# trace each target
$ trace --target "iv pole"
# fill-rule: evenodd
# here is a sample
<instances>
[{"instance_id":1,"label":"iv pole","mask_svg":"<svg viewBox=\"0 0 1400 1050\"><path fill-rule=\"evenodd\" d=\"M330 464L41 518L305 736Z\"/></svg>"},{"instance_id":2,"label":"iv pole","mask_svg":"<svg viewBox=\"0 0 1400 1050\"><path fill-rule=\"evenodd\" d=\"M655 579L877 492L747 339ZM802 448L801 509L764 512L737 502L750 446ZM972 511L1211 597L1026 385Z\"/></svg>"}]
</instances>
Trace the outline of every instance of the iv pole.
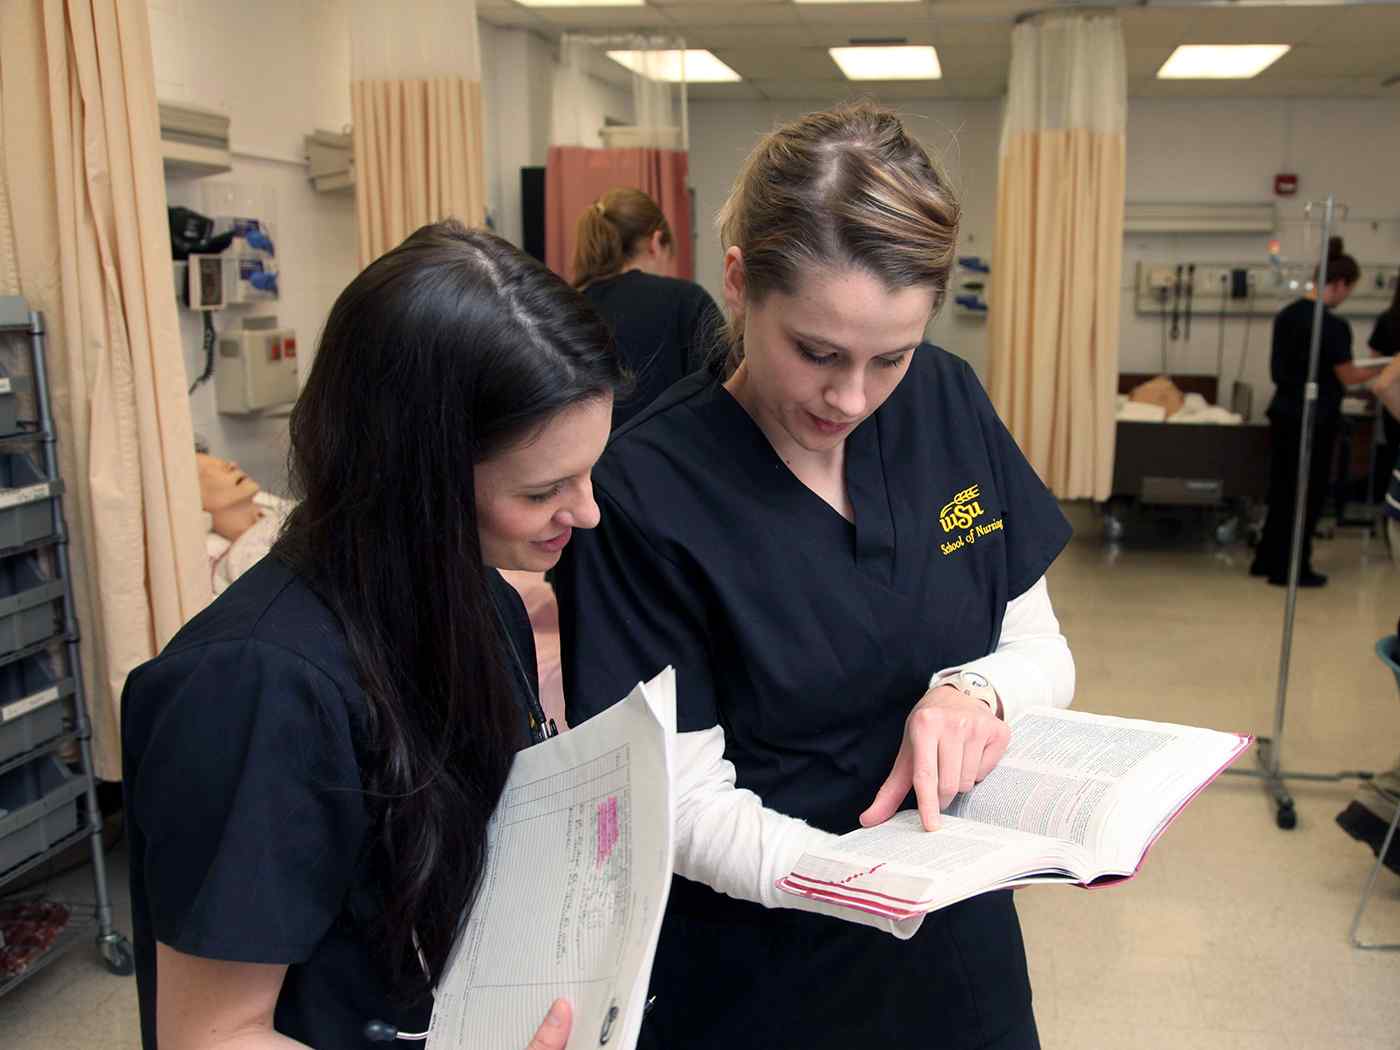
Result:
<instances>
[{"instance_id":1,"label":"iv pole","mask_svg":"<svg viewBox=\"0 0 1400 1050\"><path fill-rule=\"evenodd\" d=\"M1261 778L1275 806L1277 827L1287 830L1293 829L1297 822L1295 803L1283 782L1290 780L1334 782L1349 779L1369 780L1374 774L1363 771L1341 771L1333 773L1315 773L1281 769L1281 754L1301 560L1319 388L1317 381L1324 310L1323 295L1331 230L1337 208L1335 195L1329 194L1324 203L1320 256L1314 287L1317 297L1312 321L1301 430L1297 482L1275 712L1272 736L1257 738L1256 755L1259 769L1227 769L1226 773ZM1304 216L1310 218L1316 202L1308 202Z\"/></svg>"}]
</instances>

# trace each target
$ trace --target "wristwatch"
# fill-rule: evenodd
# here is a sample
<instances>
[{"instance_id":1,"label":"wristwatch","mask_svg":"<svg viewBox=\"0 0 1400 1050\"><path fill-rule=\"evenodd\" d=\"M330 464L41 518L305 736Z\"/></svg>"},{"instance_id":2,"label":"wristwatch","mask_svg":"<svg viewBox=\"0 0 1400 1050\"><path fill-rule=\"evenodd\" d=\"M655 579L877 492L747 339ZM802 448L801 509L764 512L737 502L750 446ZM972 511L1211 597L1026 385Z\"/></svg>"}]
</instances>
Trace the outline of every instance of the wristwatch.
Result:
<instances>
[{"instance_id":1,"label":"wristwatch","mask_svg":"<svg viewBox=\"0 0 1400 1050\"><path fill-rule=\"evenodd\" d=\"M984 676L972 671L962 670L938 682L939 685L950 685L966 695L974 698L985 704L994 716L998 716L999 699L995 690Z\"/></svg>"}]
</instances>

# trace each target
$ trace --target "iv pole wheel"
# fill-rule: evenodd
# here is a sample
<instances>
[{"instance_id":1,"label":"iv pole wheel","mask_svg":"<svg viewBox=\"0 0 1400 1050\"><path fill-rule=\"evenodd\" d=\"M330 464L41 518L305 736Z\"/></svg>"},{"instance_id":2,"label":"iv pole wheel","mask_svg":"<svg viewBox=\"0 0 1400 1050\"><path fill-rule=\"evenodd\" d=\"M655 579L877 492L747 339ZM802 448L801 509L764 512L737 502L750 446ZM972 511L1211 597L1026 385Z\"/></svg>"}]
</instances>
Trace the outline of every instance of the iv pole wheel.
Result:
<instances>
[{"instance_id":1,"label":"iv pole wheel","mask_svg":"<svg viewBox=\"0 0 1400 1050\"><path fill-rule=\"evenodd\" d=\"M1283 830L1293 830L1297 824L1297 814L1292 802L1279 803L1276 812L1276 825Z\"/></svg>"},{"instance_id":2,"label":"iv pole wheel","mask_svg":"<svg viewBox=\"0 0 1400 1050\"><path fill-rule=\"evenodd\" d=\"M116 976L130 976L134 971L134 957L131 945L122 935L113 933L101 939L100 948L105 964L110 973Z\"/></svg>"}]
</instances>

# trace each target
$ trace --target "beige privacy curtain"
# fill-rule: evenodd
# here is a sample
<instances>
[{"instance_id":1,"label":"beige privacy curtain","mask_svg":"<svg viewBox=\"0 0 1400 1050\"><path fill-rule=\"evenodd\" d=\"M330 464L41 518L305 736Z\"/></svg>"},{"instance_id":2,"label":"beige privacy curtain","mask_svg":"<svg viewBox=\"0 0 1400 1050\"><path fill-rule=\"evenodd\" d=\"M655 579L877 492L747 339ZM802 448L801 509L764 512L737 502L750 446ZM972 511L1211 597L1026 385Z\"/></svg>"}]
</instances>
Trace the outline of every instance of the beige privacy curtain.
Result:
<instances>
[{"instance_id":1,"label":"beige privacy curtain","mask_svg":"<svg viewBox=\"0 0 1400 1050\"><path fill-rule=\"evenodd\" d=\"M390 5L377 0L352 0L351 17L353 133L360 266L365 266L423 224L454 216L471 227L484 222L486 197L482 136L483 122L475 0L408 0Z\"/></svg>"},{"instance_id":2,"label":"beige privacy curtain","mask_svg":"<svg viewBox=\"0 0 1400 1050\"><path fill-rule=\"evenodd\" d=\"M1040 15L1016 26L1000 152L997 217L989 308L990 383L994 404L1033 466L1058 497L1107 499L1111 487L1118 350L1124 190L1126 89L1122 32L1116 14Z\"/></svg>"},{"instance_id":3,"label":"beige privacy curtain","mask_svg":"<svg viewBox=\"0 0 1400 1050\"><path fill-rule=\"evenodd\" d=\"M119 696L128 671L157 651L210 597L185 369L175 306L147 9L139 0L6 0L0 4L0 109L4 146L0 172L14 236L7 246L0 234L0 274L17 273L20 293L47 316L49 367L61 470L67 482L66 515L98 771L106 779L120 778Z\"/></svg>"}]
</instances>

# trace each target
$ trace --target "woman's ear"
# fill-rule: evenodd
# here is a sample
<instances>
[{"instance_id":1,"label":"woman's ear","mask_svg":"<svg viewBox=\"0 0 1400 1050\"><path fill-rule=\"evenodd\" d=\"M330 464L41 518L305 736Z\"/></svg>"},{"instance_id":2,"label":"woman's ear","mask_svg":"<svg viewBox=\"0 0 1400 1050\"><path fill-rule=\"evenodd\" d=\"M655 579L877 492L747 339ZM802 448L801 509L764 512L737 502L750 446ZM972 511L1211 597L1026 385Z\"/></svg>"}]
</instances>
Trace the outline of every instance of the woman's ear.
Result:
<instances>
[{"instance_id":1,"label":"woman's ear","mask_svg":"<svg viewBox=\"0 0 1400 1050\"><path fill-rule=\"evenodd\" d=\"M723 264L723 294L729 314L735 318L743 315L746 303L746 280L742 252L737 246L732 246L725 253Z\"/></svg>"},{"instance_id":2,"label":"woman's ear","mask_svg":"<svg viewBox=\"0 0 1400 1050\"><path fill-rule=\"evenodd\" d=\"M651 234L649 246L650 254L660 263L666 263L673 257L674 252L671 246L666 243L666 235L663 230L657 229Z\"/></svg>"}]
</instances>

